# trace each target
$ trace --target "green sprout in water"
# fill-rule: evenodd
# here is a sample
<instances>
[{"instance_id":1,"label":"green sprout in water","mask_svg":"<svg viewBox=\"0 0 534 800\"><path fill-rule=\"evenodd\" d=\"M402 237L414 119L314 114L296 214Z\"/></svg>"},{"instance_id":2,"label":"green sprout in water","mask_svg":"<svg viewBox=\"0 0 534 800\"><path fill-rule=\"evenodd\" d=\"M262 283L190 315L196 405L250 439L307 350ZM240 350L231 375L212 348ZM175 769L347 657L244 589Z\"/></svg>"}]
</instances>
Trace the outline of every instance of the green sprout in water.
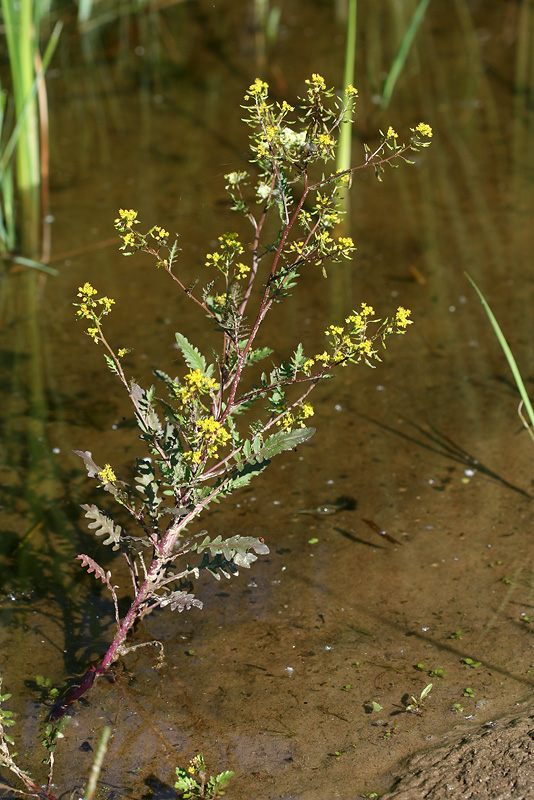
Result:
<instances>
[{"instance_id":1,"label":"green sprout in water","mask_svg":"<svg viewBox=\"0 0 534 800\"><path fill-rule=\"evenodd\" d=\"M234 771L225 771L214 777L207 777L203 755L200 753L191 760L187 770L179 767L176 768L177 781L175 783L175 789L182 793L183 800L188 800L191 798L205 798L208 800L224 796L226 788L230 779L234 775Z\"/></svg>"},{"instance_id":2,"label":"green sprout in water","mask_svg":"<svg viewBox=\"0 0 534 800\"><path fill-rule=\"evenodd\" d=\"M422 714L425 709L425 705L424 701L429 695L431 690L434 684L430 683L423 689L418 699L412 695L408 697L408 702L404 704L406 711L410 713Z\"/></svg>"},{"instance_id":3,"label":"green sprout in water","mask_svg":"<svg viewBox=\"0 0 534 800\"><path fill-rule=\"evenodd\" d=\"M461 663L462 663L468 667L473 669L477 668L481 665L482 661L477 661L469 657L466 657L461 659Z\"/></svg>"}]
</instances>

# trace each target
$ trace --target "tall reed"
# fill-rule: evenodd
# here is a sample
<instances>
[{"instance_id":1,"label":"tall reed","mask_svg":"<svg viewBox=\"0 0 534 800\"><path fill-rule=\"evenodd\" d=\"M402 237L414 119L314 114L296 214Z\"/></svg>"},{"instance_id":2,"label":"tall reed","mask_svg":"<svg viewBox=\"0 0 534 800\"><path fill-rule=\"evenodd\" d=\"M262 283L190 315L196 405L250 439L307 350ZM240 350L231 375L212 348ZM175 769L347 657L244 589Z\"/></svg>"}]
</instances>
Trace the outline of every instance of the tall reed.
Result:
<instances>
[{"instance_id":1,"label":"tall reed","mask_svg":"<svg viewBox=\"0 0 534 800\"><path fill-rule=\"evenodd\" d=\"M40 252L41 234L41 200L40 193L42 169L43 165L41 155L47 130L40 134L40 121L37 94L41 91L41 105L46 106L46 95L43 77L57 44L62 25L57 23L49 40L44 56L40 60L38 35L41 21L42 7L38 0L1 0L1 4L8 48L15 116L14 128L2 149L0 160L0 181L3 191L3 218L0 228L4 250L20 249L26 257L36 258ZM5 114L1 113L0 134L5 133ZM15 195L17 200L18 214L16 222L14 217ZM2 113L6 106L6 94L2 99ZM12 162L15 152L15 170L13 179Z\"/></svg>"}]
</instances>

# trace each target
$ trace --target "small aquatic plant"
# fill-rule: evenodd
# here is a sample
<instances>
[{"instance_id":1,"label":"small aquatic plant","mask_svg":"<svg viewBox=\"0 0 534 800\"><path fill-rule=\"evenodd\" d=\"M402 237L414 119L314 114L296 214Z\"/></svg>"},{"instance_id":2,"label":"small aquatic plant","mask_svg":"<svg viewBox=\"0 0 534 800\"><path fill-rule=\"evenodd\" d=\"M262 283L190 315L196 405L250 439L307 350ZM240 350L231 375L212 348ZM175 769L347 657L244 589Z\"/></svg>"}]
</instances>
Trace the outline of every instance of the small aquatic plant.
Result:
<instances>
[{"instance_id":1,"label":"small aquatic plant","mask_svg":"<svg viewBox=\"0 0 534 800\"><path fill-rule=\"evenodd\" d=\"M116 302L87 283L78 291L77 318L87 323L87 334L103 348L107 364L127 392L148 454L136 459L134 484L118 478L111 464L97 465L90 451L75 451L84 461L88 474L130 515L136 533L124 529L95 504L83 506L90 528L125 559L135 595L128 611L121 619L113 576L87 554L78 556L82 564L107 586L115 606L116 634L101 662L91 668L57 711L58 716L119 658L134 648L125 642L136 621L158 608L183 611L203 604L186 586L205 569L217 579L230 578L269 550L264 541L254 536L189 535L188 528L204 509L250 483L279 453L296 448L315 433L308 423L314 412L308 397L317 384L339 366L380 361L378 349L390 335L406 333L411 312L400 306L391 318L377 319L373 308L364 302L340 323L328 325L324 351L308 356L299 342L286 359L275 361L272 349L257 344L259 331L268 313L296 289L302 269L327 274L327 265L351 258L356 248L351 237L335 237L332 230L339 222L339 194L356 170L371 167L379 179L386 166L408 161L408 154L428 145L433 131L423 122L412 128L408 144L402 144L391 126L372 149L365 144L365 161L359 166L325 175L322 166L334 157L338 129L350 117L358 92L350 85L340 101L319 74L312 75L297 112L288 102L270 102L267 83L257 78L245 96L246 123L251 127L251 161L258 172L238 171L224 176L233 210L244 216L251 228L250 242L231 231L219 235L217 248L206 255L201 277L188 287L177 269L179 246L162 226L156 224L143 234L136 210L121 209L115 222L124 256L145 251L168 275L177 290L198 307L220 334L220 351L209 360L180 331L174 335L186 368L179 377L156 369L155 375L166 396L127 377L123 363L129 348L114 349L104 334L104 320ZM268 358L271 364L264 372L257 366ZM272 218L277 220L275 235L270 235Z\"/></svg>"},{"instance_id":2,"label":"small aquatic plant","mask_svg":"<svg viewBox=\"0 0 534 800\"><path fill-rule=\"evenodd\" d=\"M245 96L246 123L251 127L251 162L257 174L245 170L225 175L232 208L250 224L250 241L232 231L220 234L217 247L205 256L201 277L188 285L177 267L179 246L160 224L142 232L136 210L121 209L115 223L126 257L141 251L153 257L156 267L166 272L174 287L210 321L220 337L219 351L208 358L180 331L174 337L184 363L177 377L159 369L154 372L162 391L143 386L126 372L127 346L113 348L103 329L115 302L87 282L78 290L77 319L87 324L87 335L104 350L105 361L129 397L145 450L135 463L135 480L126 481L111 464L98 465L90 451L77 451L89 474L129 517L131 528L126 528L96 504L83 504L89 528L124 559L131 579L132 600L122 616L112 572L103 568L90 554L80 554L77 559L110 591L115 611L116 631L104 657L79 679L49 714L45 745L52 755L67 709L118 659L138 647L153 644L164 650L159 641L132 645L127 641L136 622L156 609L184 610L203 607L190 584L204 569L216 579L233 577L269 550L261 537L188 532L190 527L207 507L244 487L270 464L272 458L307 441L315 431L308 424L315 412L308 399L315 386L339 367L363 362L374 368L389 335L403 335L411 323L409 310L401 306L388 318L378 319L373 308L364 301L341 321L327 325L323 352L306 355L302 343L290 343L284 360L258 341L267 314L296 290L303 269L326 277L328 265L351 258L356 248L351 237L333 235L340 220L340 192L360 169L371 168L379 180L386 167L410 162L407 155L428 146L433 132L425 122L414 127L406 145L391 127L365 152L362 164L339 172L325 173L325 165L333 159L340 126L349 119L358 93L349 85L342 100L336 97L320 75L313 74L297 111L288 102L271 102L266 82L256 78ZM178 770L178 787L196 797L221 795L230 772L207 781L203 764L197 757L191 777ZM47 790L40 790L15 763L11 739L4 729L12 722L6 711L0 718L0 763L16 774L30 792L50 798L52 759Z\"/></svg>"},{"instance_id":3,"label":"small aquatic plant","mask_svg":"<svg viewBox=\"0 0 534 800\"><path fill-rule=\"evenodd\" d=\"M188 800L191 798L205 798L208 800L213 800L224 795L230 778L234 775L234 771L225 771L215 776L208 777L203 757L200 752L191 760L187 769L176 767L177 780L175 783L175 789L182 793L183 800Z\"/></svg>"}]
</instances>

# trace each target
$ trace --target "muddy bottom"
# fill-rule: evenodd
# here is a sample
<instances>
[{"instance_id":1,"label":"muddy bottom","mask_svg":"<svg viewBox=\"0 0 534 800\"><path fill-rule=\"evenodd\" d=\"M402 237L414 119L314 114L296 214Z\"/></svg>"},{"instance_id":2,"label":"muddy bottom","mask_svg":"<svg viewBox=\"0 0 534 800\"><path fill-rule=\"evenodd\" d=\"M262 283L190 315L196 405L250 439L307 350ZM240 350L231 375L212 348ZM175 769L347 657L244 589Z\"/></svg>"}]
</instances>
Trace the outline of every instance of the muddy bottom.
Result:
<instances>
[{"instance_id":1,"label":"muddy bottom","mask_svg":"<svg viewBox=\"0 0 534 800\"><path fill-rule=\"evenodd\" d=\"M528 800L534 796L534 705L521 710L521 715L513 714L495 721L489 721L475 732L457 739L449 744L415 756L408 761L406 774L399 778L394 790L382 796L382 800L440 800L452 798L456 800L509 800Z\"/></svg>"}]
</instances>

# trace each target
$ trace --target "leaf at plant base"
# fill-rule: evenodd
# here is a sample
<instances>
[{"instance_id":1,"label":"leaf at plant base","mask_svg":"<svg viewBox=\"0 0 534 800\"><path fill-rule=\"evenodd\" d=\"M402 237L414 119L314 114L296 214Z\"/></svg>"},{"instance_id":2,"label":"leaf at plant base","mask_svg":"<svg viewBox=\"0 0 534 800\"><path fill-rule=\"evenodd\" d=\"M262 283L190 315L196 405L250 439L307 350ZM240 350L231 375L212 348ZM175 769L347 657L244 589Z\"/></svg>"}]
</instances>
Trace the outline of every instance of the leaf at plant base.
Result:
<instances>
[{"instance_id":1,"label":"leaf at plant base","mask_svg":"<svg viewBox=\"0 0 534 800\"><path fill-rule=\"evenodd\" d=\"M176 333L175 336L177 344L181 351L187 365L191 370L199 369L205 377L211 377L213 370L213 365L208 366L205 358L195 346L191 344L185 336L180 333Z\"/></svg>"},{"instance_id":2,"label":"leaf at plant base","mask_svg":"<svg viewBox=\"0 0 534 800\"><path fill-rule=\"evenodd\" d=\"M112 574L111 571L106 572L90 557L84 554L80 554L75 558L82 562L82 566L87 568L88 573L92 573L105 584L113 596L116 597L115 590L116 587L112 586L110 579Z\"/></svg>"},{"instance_id":3,"label":"leaf at plant base","mask_svg":"<svg viewBox=\"0 0 534 800\"><path fill-rule=\"evenodd\" d=\"M120 526L115 524L111 518L106 515L95 505L82 504L81 507L86 512L84 517L95 520L88 524L89 529L93 529L97 536L107 535L109 537L102 542L106 545L113 544L112 550L119 549L122 530Z\"/></svg>"}]
</instances>

